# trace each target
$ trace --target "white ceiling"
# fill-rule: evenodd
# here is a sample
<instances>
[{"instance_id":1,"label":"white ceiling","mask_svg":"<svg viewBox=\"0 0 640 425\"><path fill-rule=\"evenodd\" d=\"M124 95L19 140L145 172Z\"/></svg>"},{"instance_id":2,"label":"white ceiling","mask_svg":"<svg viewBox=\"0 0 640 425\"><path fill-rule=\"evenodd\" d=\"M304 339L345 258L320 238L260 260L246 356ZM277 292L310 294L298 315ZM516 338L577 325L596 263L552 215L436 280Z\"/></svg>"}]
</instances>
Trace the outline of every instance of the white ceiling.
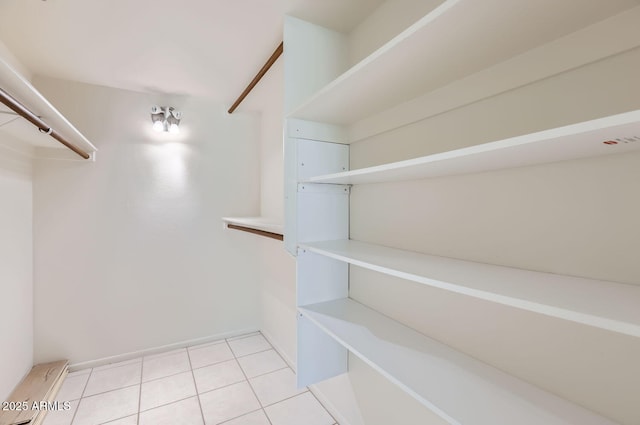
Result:
<instances>
[{"instance_id":1,"label":"white ceiling","mask_svg":"<svg viewBox=\"0 0 640 425\"><path fill-rule=\"evenodd\" d=\"M181 95L206 96L230 105L254 76L282 39L283 15L288 14L345 32L350 30L384 0L96 0L0 0L0 39L9 49L33 74L133 90ZM261 105L260 99L250 96L246 105Z\"/></svg>"}]
</instances>

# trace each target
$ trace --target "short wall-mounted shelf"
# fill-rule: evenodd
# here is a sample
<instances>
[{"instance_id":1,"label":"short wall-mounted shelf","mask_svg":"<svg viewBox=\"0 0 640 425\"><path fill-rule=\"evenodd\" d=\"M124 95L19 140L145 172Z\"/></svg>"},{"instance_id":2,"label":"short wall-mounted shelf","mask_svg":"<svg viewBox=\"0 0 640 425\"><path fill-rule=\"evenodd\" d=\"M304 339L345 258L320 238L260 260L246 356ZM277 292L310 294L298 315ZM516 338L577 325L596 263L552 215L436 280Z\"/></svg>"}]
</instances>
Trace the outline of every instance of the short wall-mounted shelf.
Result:
<instances>
[{"instance_id":1,"label":"short wall-mounted shelf","mask_svg":"<svg viewBox=\"0 0 640 425\"><path fill-rule=\"evenodd\" d=\"M223 217L222 219L226 227L231 229L243 231L282 241L283 239L283 225L273 219L262 217Z\"/></svg>"},{"instance_id":2,"label":"short wall-mounted shelf","mask_svg":"<svg viewBox=\"0 0 640 425\"><path fill-rule=\"evenodd\" d=\"M401 324L351 299L340 299L333 301L300 307L300 313L350 351L449 423L456 425L575 425L615 425L611 421L474 359Z\"/></svg>"},{"instance_id":3,"label":"short wall-mounted shelf","mask_svg":"<svg viewBox=\"0 0 640 425\"><path fill-rule=\"evenodd\" d=\"M640 338L640 285L617 283L519 269L417 253L351 240L339 240L301 244L301 248L338 260L386 274L473 297L505 305Z\"/></svg>"},{"instance_id":4,"label":"short wall-mounted shelf","mask_svg":"<svg viewBox=\"0 0 640 425\"><path fill-rule=\"evenodd\" d=\"M538 132L474 146L398 162L333 174L308 178L307 182L343 184L360 184L421 179L452 175L473 173L590 157L635 151L640 150L640 110L628 112Z\"/></svg>"}]
</instances>

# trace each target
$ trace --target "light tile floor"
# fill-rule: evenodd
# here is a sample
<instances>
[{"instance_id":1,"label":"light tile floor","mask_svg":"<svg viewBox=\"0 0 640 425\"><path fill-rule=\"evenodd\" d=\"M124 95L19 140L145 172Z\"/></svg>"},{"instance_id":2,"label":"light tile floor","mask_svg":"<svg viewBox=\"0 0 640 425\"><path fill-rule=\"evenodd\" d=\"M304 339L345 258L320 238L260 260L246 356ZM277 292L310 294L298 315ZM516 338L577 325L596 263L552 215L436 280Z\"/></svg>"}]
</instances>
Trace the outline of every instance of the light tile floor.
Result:
<instances>
[{"instance_id":1,"label":"light tile floor","mask_svg":"<svg viewBox=\"0 0 640 425\"><path fill-rule=\"evenodd\" d=\"M301 390L295 389L295 375L260 332L243 336L177 350L95 368L70 373L61 388L56 400L71 402L71 409L64 411L49 412L43 425L276 425L338 425L307 388Z\"/></svg>"}]
</instances>

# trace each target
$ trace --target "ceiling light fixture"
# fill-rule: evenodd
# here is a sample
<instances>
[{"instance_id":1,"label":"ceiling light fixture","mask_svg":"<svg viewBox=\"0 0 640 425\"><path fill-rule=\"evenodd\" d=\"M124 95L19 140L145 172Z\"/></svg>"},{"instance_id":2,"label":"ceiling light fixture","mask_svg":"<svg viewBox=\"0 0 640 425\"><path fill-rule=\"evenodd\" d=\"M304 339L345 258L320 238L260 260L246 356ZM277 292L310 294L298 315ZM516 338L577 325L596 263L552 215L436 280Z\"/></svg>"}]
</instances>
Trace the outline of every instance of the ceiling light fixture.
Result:
<instances>
[{"instance_id":1,"label":"ceiling light fixture","mask_svg":"<svg viewBox=\"0 0 640 425\"><path fill-rule=\"evenodd\" d=\"M182 115L182 113L173 107L156 106L152 106L151 111L151 117L153 125L153 129L158 132L169 132L176 135L180 130L179 126Z\"/></svg>"}]
</instances>

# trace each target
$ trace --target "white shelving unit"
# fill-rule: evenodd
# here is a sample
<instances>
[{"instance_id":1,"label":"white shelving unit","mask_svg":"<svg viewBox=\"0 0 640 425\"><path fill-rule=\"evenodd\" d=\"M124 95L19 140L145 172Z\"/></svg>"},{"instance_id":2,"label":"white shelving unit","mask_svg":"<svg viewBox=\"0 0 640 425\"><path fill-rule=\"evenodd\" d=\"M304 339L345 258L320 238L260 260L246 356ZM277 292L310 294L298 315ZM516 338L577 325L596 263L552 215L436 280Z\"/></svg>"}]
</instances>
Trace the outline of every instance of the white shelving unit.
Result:
<instances>
[{"instance_id":1,"label":"white shelving unit","mask_svg":"<svg viewBox=\"0 0 640 425\"><path fill-rule=\"evenodd\" d=\"M389 275L481 299L636 337L640 337L640 286L545 273L422 254L370 244L353 240L341 240L301 244L301 248L327 257Z\"/></svg>"},{"instance_id":2,"label":"white shelving unit","mask_svg":"<svg viewBox=\"0 0 640 425\"><path fill-rule=\"evenodd\" d=\"M451 424L512 425L567 425L571 424L594 425L615 424L610 421L469 357L392 320L385 316L350 299L340 299L299 308L302 314L333 338L435 413Z\"/></svg>"},{"instance_id":3,"label":"white shelving unit","mask_svg":"<svg viewBox=\"0 0 640 425\"><path fill-rule=\"evenodd\" d=\"M465 174L631 152L640 150L640 109L418 158L349 171L349 143L367 138L594 62L640 47L640 29L632 24L640 17L640 7L621 2L603 2L588 10L580 0L558 1L446 0L352 67L346 61L344 35L294 18L285 19L285 246L297 259L298 352L297 357L297 381L301 387L347 372L349 351L452 425L527 424L610 424L614 422L467 356L349 298L349 264L464 295L619 334L620 338L640 338L640 286L531 271L423 254L350 240L349 185L384 183Z\"/></svg>"}]
</instances>

